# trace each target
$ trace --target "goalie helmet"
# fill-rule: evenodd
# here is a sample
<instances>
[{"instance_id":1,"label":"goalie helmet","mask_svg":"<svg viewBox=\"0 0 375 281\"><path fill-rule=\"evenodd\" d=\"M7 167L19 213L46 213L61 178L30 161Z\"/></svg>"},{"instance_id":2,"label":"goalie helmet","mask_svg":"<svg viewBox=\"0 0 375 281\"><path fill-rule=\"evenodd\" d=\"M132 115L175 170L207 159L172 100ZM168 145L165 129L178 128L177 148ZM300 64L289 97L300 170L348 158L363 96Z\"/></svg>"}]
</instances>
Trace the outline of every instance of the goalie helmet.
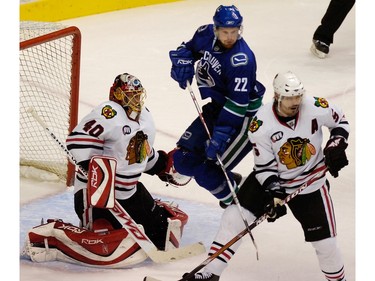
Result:
<instances>
[{"instance_id":1,"label":"goalie helmet","mask_svg":"<svg viewBox=\"0 0 375 281\"><path fill-rule=\"evenodd\" d=\"M138 116L142 109L146 96L146 91L143 87L140 80L134 76L128 73L124 73L117 76L116 77L113 84L110 89L109 99L119 104L124 107L129 117L133 119Z\"/></svg>"},{"instance_id":2,"label":"goalie helmet","mask_svg":"<svg viewBox=\"0 0 375 281\"><path fill-rule=\"evenodd\" d=\"M243 19L237 7L233 5L229 6L220 5L216 10L214 16L213 15L213 20L215 28L218 27L236 27L241 28Z\"/></svg>"},{"instance_id":3,"label":"goalie helmet","mask_svg":"<svg viewBox=\"0 0 375 281\"><path fill-rule=\"evenodd\" d=\"M273 85L274 91L277 94L281 97L303 96L305 92L304 86L297 76L292 72L291 71L287 71L287 72L278 73L275 77L273 81Z\"/></svg>"}]
</instances>

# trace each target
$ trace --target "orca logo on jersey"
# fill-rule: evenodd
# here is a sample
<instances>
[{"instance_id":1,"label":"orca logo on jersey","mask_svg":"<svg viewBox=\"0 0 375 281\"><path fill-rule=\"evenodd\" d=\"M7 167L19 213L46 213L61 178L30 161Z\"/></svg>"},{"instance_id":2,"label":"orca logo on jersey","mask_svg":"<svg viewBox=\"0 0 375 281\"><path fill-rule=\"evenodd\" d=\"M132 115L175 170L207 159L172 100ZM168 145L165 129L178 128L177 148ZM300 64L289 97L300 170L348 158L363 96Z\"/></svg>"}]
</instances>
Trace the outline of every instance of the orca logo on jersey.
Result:
<instances>
[{"instance_id":1,"label":"orca logo on jersey","mask_svg":"<svg viewBox=\"0 0 375 281\"><path fill-rule=\"evenodd\" d=\"M243 65L247 65L248 61L248 58L246 54L244 53L240 53L233 55L231 58L231 62L232 66L236 67L239 66Z\"/></svg>"},{"instance_id":2,"label":"orca logo on jersey","mask_svg":"<svg viewBox=\"0 0 375 281\"><path fill-rule=\"evenodd\" d=\"M215 82L210 73L209 74L210 66L208 62L204 62L200 61L197 66L197 70L196 77L198 85L198 87L213 87L215 86Z\"/></svg>"},{"instance_id":3,"label":"orca logo on jersey","mask_svg":"<svg viewBox=\"0 0 375 281\"><path fill-rule=\"evenodd\" d=\"M105 105L102 109L101 113L106 119L110 119L116 116L117 114L117 112L109 105Z\"/></svg>"},{"instance_id":4,"label":"orca logo on jersey","mask_svg":"<svg viewBox=\"0 0 375 281\"><path fill-rule=\"evenodd\" d=\"M317 107L328 108L329 106L329 105L328 101L324 98L314 97L315 101L314 105Z\"/></svg>"},{"instance_id":5,"label":"orca logo on jersey","mask_svg":"<svg viewBox=\"0 0 375 281\"><path fill-rule=\"evenodd\" d=\"M262 127L263 122L262 120L258 120L256 116L251 120L249 127L249 131L252 133L256 132L259 128L261 125Z\"/></svg>"}]
</instances>

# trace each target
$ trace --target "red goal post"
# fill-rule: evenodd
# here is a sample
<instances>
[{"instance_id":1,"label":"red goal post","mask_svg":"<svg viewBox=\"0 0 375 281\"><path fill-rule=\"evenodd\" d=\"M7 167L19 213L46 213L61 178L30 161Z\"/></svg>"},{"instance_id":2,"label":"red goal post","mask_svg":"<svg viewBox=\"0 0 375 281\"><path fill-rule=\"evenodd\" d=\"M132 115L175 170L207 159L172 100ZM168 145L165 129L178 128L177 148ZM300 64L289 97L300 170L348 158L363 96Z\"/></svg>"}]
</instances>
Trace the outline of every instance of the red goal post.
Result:
<instances>
[{"instance_id":1,"label":"red goal post","mask_svg":"<svg viewBox=\"0 0 375 281\"><path fill-rule=\"evenodd\" d=\"M30 107L34 109L58 139L64 141L69 133L77 123L80 73L81 41L81 34L79 28L72 26L65 26L58 23L44 22L20 21L20 47L19 64L20 80L19 113L19 149L21 166L30 166L54 173L69 186L73 184L75 167L69 162L66 154L29 112Z\"/></svg>"}]
</instances>

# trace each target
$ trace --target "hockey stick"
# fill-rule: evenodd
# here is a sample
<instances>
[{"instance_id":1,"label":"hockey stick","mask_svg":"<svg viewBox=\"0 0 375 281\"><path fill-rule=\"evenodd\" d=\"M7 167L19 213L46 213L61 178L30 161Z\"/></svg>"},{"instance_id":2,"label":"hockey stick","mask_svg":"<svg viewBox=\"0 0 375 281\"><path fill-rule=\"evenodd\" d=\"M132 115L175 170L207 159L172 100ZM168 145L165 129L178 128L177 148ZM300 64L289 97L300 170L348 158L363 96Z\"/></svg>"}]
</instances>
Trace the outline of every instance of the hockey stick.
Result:
<instances>
[{"instance_id":1,"label":"hockey stick","mask_svg":"<svg viewBox=\"0 0 375 281\"><path fill-rule=\"evenodd\" d=\"M258 218L246 228L234 237L228 242L199 265L187 274L181 279L177 281L185 281L194 276L194 274L201 270L216 258L238 241L244 236L251 230L267 219L268 215L269 214L265 213ZM315 175L293 192L286 197L285 199L280 202L280 205L284 205L291 201L294 198L309 186L317 180L323 177L327 171L327 167L324 166L318 170ZM145 276L144 281L160 281L152 277Z\"/></svg>"},{"instance_id":2,"label":"hockey stick","mask_svg":"<svg viewBox=\"0 0 375 281\"><path fill-rule=\"evenodd\" d=\"M246 227L249 229L249 225L241 208L240 204L233 186L229 178L224 165L220 158L221 157L217 154L216 153L216 157L222 170L224 174L232 195L234 201L236 206L237 206L242 219ZM206 122L203 116L202 110L201 110L191 86L190 82L188 80L187 83L187 87L189 91L191 97L193 101L197 111L200 119L206 131L209 138L210 139L211 139L211 135ZM258 248L254 238L250 230L250 228L249 230L249 234L254 246L256 250L256 257L259 261L259 257Z\"/></svg>"},{"instance_id":3,"label":"hockey stick","mask_svg":"<svg viewBox=\"0 0 375 281\"><path fill-rule=\"evenodd\" d=\"M205 252L205 248L203 244L199 242L194 244L166 251L160 251L137 224L116 199L114 208L109 209L114 216L135 241L154 262L161 263L177 260L200 254ZM63 143L55 135L37 113L34 108L31 107L27 110L35 119L49 134L65 152L72 163L76 165L79 171L88 179L88 174L86 170L78 164L78 162Z\"/></svg>"}]
</instances>

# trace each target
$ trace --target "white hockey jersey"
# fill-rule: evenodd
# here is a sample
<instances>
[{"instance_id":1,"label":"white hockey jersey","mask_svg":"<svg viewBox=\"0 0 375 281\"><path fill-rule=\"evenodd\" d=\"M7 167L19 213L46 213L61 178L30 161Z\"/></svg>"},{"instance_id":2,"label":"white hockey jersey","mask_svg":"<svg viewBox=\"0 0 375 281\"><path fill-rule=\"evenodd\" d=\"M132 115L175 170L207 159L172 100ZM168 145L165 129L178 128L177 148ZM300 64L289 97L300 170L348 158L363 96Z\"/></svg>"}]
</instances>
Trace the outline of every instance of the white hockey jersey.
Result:
<instances>
[{"instance_id":1,"label":"white hockey jersey","mask_svg":"<svg viewBox=\"0 0 375 281\"><path fill-rule=\"evenodd\" d=\"M292 193L294 190L325 168L323 150L322 152L323 136L323 127L327 127L329 131L339 127L349 133L349 125L342 110L338 107L329 103L326 99L322 98L305 96L300 106L299 112L295 119L285 122L280 121L275 112L273 106L273 101L261 107L251 122L249 129L249 138L253 145L254 163L254 168L258 174L256 176L261 185L272 175L279 177L280 184L285 188L287 193ZM323 184L325 180L325 175L302 192L305 193L310 193L320 188Z\"/></svg>"},{"instance_id":2,"label":"white hockey jersey","mask_svg":"<svg viewBox=\"0 0 375 281\"><path fill-rule=\"evenodd\" d=\"M66 141L67 147L79 163L80 162L90 160L93 155L101 155L110 156L117 159L117 165L115 185L115 195L116 199L126 199L132 196L135 192L135 188L138 180L143 172L151 168L156 162L159 154L153 149L153 145L155 137L155 125L151 113L145 108L142 109L138 122L128 118L123 108L117 103L110 101L106 101L96 107L87 115L83 118L68 137ZM86 187L86 180L83 175L77 174L77 178L75 182L75 192Z\"/></svg>"}]
</instances>

